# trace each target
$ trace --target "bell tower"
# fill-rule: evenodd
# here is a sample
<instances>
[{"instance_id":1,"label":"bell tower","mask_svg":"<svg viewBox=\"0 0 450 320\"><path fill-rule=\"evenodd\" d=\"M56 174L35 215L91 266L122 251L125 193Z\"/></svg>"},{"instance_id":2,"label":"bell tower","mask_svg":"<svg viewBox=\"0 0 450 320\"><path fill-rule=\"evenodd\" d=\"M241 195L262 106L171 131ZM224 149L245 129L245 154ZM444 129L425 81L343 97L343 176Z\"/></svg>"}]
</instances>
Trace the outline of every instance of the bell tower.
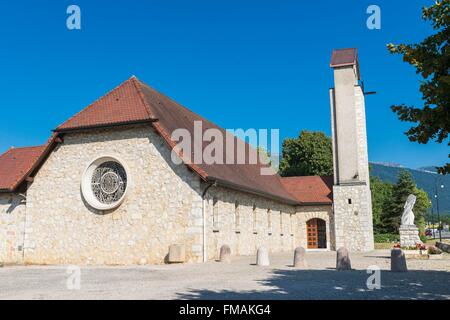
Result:
<instances>
[{"instance_id":1,"label":"bell tower","mask_svg":"<svg viewBox=\"0 0 450 320\"><path fill-rule=\"evenodd\" d=\"M336 244L336 248L345 247L350 251L359 252L374 250L373 233L372 208L370 186L368 158L364 92L359 83L360 77L360 72L357 49L352 48L348 49L333 50L330 66L334 73L334 88L330 88L330 96L332 131L334 175L333 198L333 204Z\"/></svg>"}]
</instances>

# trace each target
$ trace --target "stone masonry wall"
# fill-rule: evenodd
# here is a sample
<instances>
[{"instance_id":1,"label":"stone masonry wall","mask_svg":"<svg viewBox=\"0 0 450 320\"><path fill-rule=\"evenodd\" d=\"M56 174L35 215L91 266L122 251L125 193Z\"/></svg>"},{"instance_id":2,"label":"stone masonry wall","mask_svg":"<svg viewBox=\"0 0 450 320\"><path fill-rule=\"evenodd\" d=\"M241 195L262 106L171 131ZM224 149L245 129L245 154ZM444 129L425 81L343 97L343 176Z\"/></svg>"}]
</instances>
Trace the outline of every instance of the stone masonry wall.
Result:
<instances>
[{"instance_id":1,"label":"stone masonry wall","mask_svg":"<svg viewBox=\"0 0 450 320\"><path fill-rule=\"evenodd\" d=\"M206 185L184 165L172 165L170 150L160 136L147 125L119 129L67 134L64 138L64 142L57 147L39 171L27 192L27 205L14 206L13 215L7 213L12 197L0 197L0 256L6 263L53 264L92 264L101 265L164 264L170 244L185 244L188 262L201 262L203 251L203 203L201 196ZM333 250L335 246L334 223L331 206L297 207L284 204L255 195L220 187L213 187L208 191L205 202L207 245L207 256L209 260L217 259L220 247L224 244L230 245L233 255L254 255L258 247L265 246L272 252L290 251L299 246L307 247L306 234L306 222L312 218L321 218L327 222L327 247ZM112 156L124 161L129 170L128 192L125 201L116 209L109 212L100 212L93 209L84 201L79 187L85 169L94 160L104 155ZM350 226L339 225L342 230L355 230L358 220L350 221ZM24 245L24 254L19 250Z\"/></svg>"},{"instance_id":2,"label":"stone masonry wall","mask_svg":"<svg viewBox=\"0 0 450 320\"><path fill-rule=\"evenodd\" d=\"M365 108L365 104L364 95L360 86L354 86L355 93L355 97L356 117L357 124L356 129L357 130L358 162L359 167L358 169L359 179L362 181L366 181L369 186L370 179L369 174L368 156L367 137L366 123Z\"/></svg>"},{"instance_id":3,"label":"stone masonry wall","mask_svg":"<svg viewBox=\"0 0 450 320\"><path fill-rule=\"evenodd\" d=\"M370 199L370 188L366 185L343 185L343 186L333 186L334 210L336 248L345 247L350 251L357 252L365 252L374 250L372 213Z\"/></svg>"},{"instance_id":4,"label":"stone masonry wall","mask_svg":"<svg viewBox=\"0 0 450 320\"><path fill-rule=\"evenodd\" d=\"M336 230L336 242L337 248L344 246L353 251L369 251L374 249L373 235L372 201L371 197L369 173L366 123L364 95L360 86L354 86L356 117L356 125L357 135L356 139L358 163L358 172L359 176L358 180L363 183L360 185L347 185L335 186L333 195L334 201L334 211Z\"/></svg>"},{"instance_id":5,"label":"stone masonry wall","mask_svg":"<svg viewBox=\"0 0 450 320\"><path fill-rule=\"evenodd\" d=\"M360 86L354 86L354 94L356 130L356 137L352 137L357 148L358 176L355 183L344 184L338 185L333 188L335 230L336 236L336 249L342 246L346 247L351 251L369 251L374 249L373 238L372 204L370 186L366 124L364 95ZM336 132L338 135L343 133ZM345 162L340 166L346 165Z\"/></svg>"},{"instance_id":6,"label":"stone masonry wall","mask_svg":"<svg viewBox=\"0 0 450 320\"><path fill-rule=\"evenodd\" d=\"M207 225L208 259L210 260L218 258L220 247L225 244L229 245L233 255L254 255L258 247L265 246L271 252L279 252L292 250L297 242L295 238L297 232L296 224L295 207L278 203L258 196L219 187L212 187L208 193L206 199ZM218 223L214 225L214 198L217 202L218 214ZM239 222L236 221L236 204L237 207ZM271 227L269 227L269 221L268 214L270 214L270 221Z\"/></svg>"},{"instance_id":7,"label":"stone masonry wall","mask_svg":"<svg viewBox=\"0 0 450 320\"><path fill-rule=\"evenodd\" d=\"M25 220L25 212L26 214L25 204L22 197L18 195L8 194L0 194L0 262L7 264L17 264L22 262Z\"/></svg>"},{"instance_id":8,"label":"stone masonry wall","mask_svg":"<svg viewBox=\"0 0 450 320\"><path fill-rule=\"evenodd\" d=\"M258 196L213 186L207 194L205 207L207 214L207 254L209 260L217 259L221 245L225 244L230 246L233 255L254 255L258 247L265 246L271 252L284 252L293 250L298 246L306 247L306 221L312 218L323 218L327 223L327 239L334 244L333 232L330 233L329 223L331 219L331 206L311 207L297 207L283 204ZM218 223L214 224L214 205L216 201L218 216ZM236 223L236 212L238 213L240 223Z\"/></svg>"},{"instance_id":9,"label":"stone masonry wall","mask_svg":"<svg viewBox=\"0 0 450 320\"><path fill-rule=\"evenodd\" d=\"M161 137L148 126L139 126L134 128L107 130L86 133L68 134L64 137L64 143L58 146L37 174L28 191L27 210L27 222L33 226L25 233L25 262L36 264L124 264L163 263L170 244L185 244L188 262L201 261L201 245L202 235L195 225L202 225L202 204L199 178L184 165L176 166L172 164L169 149ZM105 155L115 156L125 162L129 169L128 191L125 201L116 209L111 212L98 212L84 202L80 189L80 183L85 169L94 159Z\"/></svg>"},{"instance_id":10,"label":"stone masonry wall","mask_svg":"<svg viewBox=\"0 0 450 320\"><path fill-rule=\"evenodd\" d=\"M368 150L367 135L366 122L365 103L364 94L360 86L355 86L355 97L356 109L357 127L358 141L359 173L362 181L365 181L366 185L365 196L367 204L367 221L368 225L363 227L368 229L368 234L366 236L369 242L367 246L368 250L373 250L374 246L369 244L373 242L373 222L372 201L372 197L370 187L370 178L369 169Z\"/></svg>"}]
</instances>

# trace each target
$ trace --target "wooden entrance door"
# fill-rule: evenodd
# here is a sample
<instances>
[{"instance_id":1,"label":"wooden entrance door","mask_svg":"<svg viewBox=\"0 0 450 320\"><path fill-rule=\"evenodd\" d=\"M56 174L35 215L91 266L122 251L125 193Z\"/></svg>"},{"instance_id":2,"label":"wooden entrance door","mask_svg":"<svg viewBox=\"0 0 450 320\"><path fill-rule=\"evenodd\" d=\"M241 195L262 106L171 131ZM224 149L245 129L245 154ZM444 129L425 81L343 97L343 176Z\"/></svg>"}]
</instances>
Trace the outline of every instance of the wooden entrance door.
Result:
<instances>
[{"instance_id":1,"label":"wooden entrance door","mask_svg":"<svg viewBox=\"0 0 450 320\"><path fill-rule=\"evenodd\" d=\"M307 245L308 249L315 249L326 248L326 224L324 220L316 218L307 221Z\"/></svg>"}]
</instances>

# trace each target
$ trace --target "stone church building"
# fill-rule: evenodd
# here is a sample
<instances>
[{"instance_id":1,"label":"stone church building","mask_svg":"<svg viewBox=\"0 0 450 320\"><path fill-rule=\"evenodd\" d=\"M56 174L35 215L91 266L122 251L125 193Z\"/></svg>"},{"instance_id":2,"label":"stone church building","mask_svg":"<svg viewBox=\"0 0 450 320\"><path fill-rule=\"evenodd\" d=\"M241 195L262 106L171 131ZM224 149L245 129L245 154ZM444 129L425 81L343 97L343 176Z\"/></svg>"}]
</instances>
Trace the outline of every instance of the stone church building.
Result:
<instances>
[{"instance_id":1,"label":"stone church building","mask_svg":"<svg viewBox=\"0 0 450 320\"><path fill-rule=\"evenodd\" d=\"M195 121L201 121L204 129L224 130L148 86L134 77L126 81L57 127L46 144L41 146L10 149L0 156L0 262L7 264L106 264L114 265L166 263L170 245L180 245L185 249L185 262L199 262L217 259L219 248L226 243L235 255L253 255L258 247L265 246L272 252L290 251L299 246L313 250L334 250L344 245L351 251L369 251L373 249L372 215L369 182L364 95L360 84L359 63L356 49L333 50L331 66L334 70L335 87L330 90L334 167L334 177L295 177L283 178L277 175L261 175L262 164L237 164L173 163L171 156L176 144L170 135L179 127L193 133ZM203 144L194 147L205 148Z\"/></svg>"}]
</instances>

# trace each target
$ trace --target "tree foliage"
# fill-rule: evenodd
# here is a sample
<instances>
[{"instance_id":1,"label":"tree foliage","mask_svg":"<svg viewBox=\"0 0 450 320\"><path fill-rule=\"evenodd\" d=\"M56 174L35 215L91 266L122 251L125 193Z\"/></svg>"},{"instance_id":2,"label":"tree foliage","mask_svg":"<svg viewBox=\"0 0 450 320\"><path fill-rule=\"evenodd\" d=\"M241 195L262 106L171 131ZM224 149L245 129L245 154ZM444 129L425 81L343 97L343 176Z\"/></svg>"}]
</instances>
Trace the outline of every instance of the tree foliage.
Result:
<instances>
[{"instance_id":1,"label":"tree foliage","mask_svg":"<svg viewBox=\"0 0 450 320\"><path fill-rule=\"evenodd\" d=\"M445 216L440 216L440 220L443 226L444 224L449 225L450 223L450 217L448 214L447 216L443 215ZM437 219L436 215L434 215L431 220L430 218L429 221L433 221L432 220L436 221Z\"/></svg>"},{"instance_id":2,"label":"tree foliage","mask_svg":"<svg viewBox=\"0 0 450 320\"><path fill-rule=\"evenodd\" d=\"M321 132L314 132L302 130L298 138L288 138L283 142L282 151L282 158L280 164L280 176L309 176L313 175L322 176L333 175L333 165L332 144L331 139Z\"/></svg>"},{"instance_id":3,"label":"tree foliage","mask_svg":"<svg viewBox=\"0 0 450 320\"><path fill-rule=\"evenodd\" d=\"M431 207L430 198L428 197L428 193L424 190L420 189L416 187L415 196L417 197L416 204L414 207L414 213L416 216L416 221L415 223L419 228L422 234L425 231L426 219L425 219L427 214Z\"/></svg>"},{"instance_id":4,"label":"tree foliage","mask_svg":"<svg viewBox=\"0 0 450 320\"><path fill-rule=\"evenodd\" d=\"M392 189L389 191L384 190L384 192L389 195L383 198L381 203L376 203L377 197L373 201L373 207L381 207L383 211L380 215L378 220L374 220L375 230L379 232L396 233L398 232L406 200L409 195L413 194L417 197L415 205L413 210L415 215L415 224L423 231L425 224L425 217L431 205L431 203L427 193L423 190L418 188L417 187L410 172L406 170L400 170L397 183L389 187L384 186L387 190ZM372 194L378 192L372 187Z\"/></svg>"},{"instance_id":5,"label":"tree foliage","mask_svg":"<svg viewBox=\"0 0 450 320\"><path fill-rule=\"evenodd\" d=\"M259 159L260 160L265 164L272 166L273 162L272 161L271 154L265 147L259 146L256 149Z\"/></svg>"},{"instance_id":6,"label":"tree foliage","mask_svg":"<svg viewBox=\"0 0 450 320\"><path fill-rule=\"evenodd\" d=\"M450 0L438 0L435 4L427 8L423 8L422 16L424 20L431 23L436 33L428 37L418 44L388 44L388 49L391 53L404 55L402 60L416 67L416 72L423 77L420 87L424 103L423 109L403 104L391 107L401 121L417 123L417 125L411 128L405 133L411 141L425 144L432 140L441 143L448 139L450 124L450 48L449 44L450 34ZM450 173L450 164L437 169L443 174Z\"/></svg>"},{"instance_id":7,"label":"tree foliage","mask_svg":"<svg viewBox=\"0 0 450 320\"><path fill-rule=\"evenodd\" d=\"M370 176L370 180L372 199L373 224L375 233L379 234L384 231L382 225L381 219L382 219L384 213L388 212L390 203L392 196L393 185L387 182L383 182L379 177Z\"/></svg>"}]
</instances>

